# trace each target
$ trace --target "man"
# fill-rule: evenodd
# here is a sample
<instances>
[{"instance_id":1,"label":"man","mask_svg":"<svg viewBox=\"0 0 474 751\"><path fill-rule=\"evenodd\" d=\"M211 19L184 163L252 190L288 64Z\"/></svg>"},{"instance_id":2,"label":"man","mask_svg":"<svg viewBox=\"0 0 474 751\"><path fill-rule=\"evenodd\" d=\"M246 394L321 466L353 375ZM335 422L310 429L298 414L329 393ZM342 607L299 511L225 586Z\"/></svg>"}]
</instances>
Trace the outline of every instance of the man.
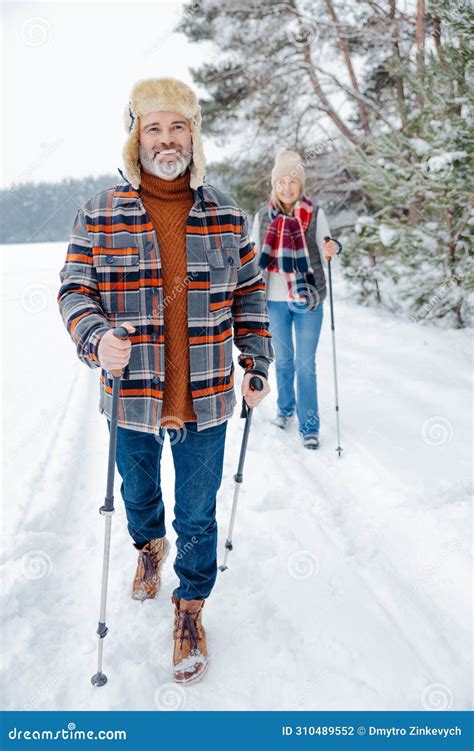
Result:
<instances>
[{"instance_id":1,"label":"man","mask_svg":"<svg viewBox=\"0 0 474 751\"><path fill-rule=\"evenodd\" d=\"M170 546L165 535L164 508L160 483L160 464L165 428L169 431L176 477L173 527L177 534L177 554L174 566L180 584L174 591L174 678L182 684L199 679L207 668L208 650L201 612L215 582L217 570L216 494L221 483L226 425L234 409L232 339L240 351L239 361L245 372L241 393L252 408L268 394L268 367L273 358L262 280L249 242L245 214L229 196L205 183L205 163L200 131L201 113L195 93L181 81L165 78L139 81L133 88L124 119L128 135L124 150L124 182L95 196L78 211L61 277L58 301L63 320L77 348L78 357L90 367L101 367L99 408L110 426L112 383L111 370L122 370L116 459L130 534L139 554L131 595L135 600L153 599L158 592L162 567ZM131 334L127 342L114 337L113 328L123 324ZM252 391L248 385L253 374L263 380L263 391Z\"/></svg>"}]
</instances>

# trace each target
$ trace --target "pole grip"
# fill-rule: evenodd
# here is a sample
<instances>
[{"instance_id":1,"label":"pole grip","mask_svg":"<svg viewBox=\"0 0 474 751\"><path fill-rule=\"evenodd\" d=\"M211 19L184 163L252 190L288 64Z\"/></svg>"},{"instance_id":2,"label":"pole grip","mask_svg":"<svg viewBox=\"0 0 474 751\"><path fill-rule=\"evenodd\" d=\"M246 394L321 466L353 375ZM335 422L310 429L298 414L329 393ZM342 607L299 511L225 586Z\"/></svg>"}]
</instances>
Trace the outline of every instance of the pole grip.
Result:
<instances>
[{"instance_id":1,"label":"pole grip","mask_svg":"<svg viewBox=\"0 0 474 751\"><path fill-rule=\"evenodd\" d=\"M342 247L341 243L337 240L328 236L324 236L324 241L327 242L331 241L336 243L338 247L338 249L336 255L340 255L341 251L342 251ZM329 262L333 259L325 257L328 262Z\"/></svg>"},{"instance_id":2,"label":"pole grip","mask_svg":"<svg viewBox=\"0 0 474 751\"><path fill-rule=\"evenodd\" d=\"M129 337L129 333L127 329L123 326L118 326L113 331L114 336L122 340L127 340ZM123 370L119 369L120 370L112 370L111 373L114 378L122 376Z\"/></svg>"},{"instance_id":3,"label":"pole grip","mask_svg":"<svg viewBox=\"0 0 474 751\"><path fill-rule=\"evenodd\" d=\"M250 384L249 384L251 389L257 391L262 391L264 387L263 383L260 377L256 376L252 376L250 380Z\"/></svg>"},{"instance_id":4,"label":"pole grip","mask_svg":"<svg viewBox=\"0 0 474 751\"><path fill-rule=\"evenodd\" d=\"M252 376L249 384L251 389L255 391L262 391L264 387L263 383L260 377L256 376ZM247 418L248 412L251 408L247 404L244 396L242 399L242 407L240 417L243 418Z\"/></svg>"},{"instance_id":5,"label":"pole grip","mask_svg":"<svg viewBox=\"0 0 474 751\"><path fill-rule=\"evenodd\" d=\"M330 242L331 238L329 236L325 236L324 239L325 243ZM332 258L331 256L325 256L325 260L329 263L331 262Z\"/></svg>"}]
</instances>

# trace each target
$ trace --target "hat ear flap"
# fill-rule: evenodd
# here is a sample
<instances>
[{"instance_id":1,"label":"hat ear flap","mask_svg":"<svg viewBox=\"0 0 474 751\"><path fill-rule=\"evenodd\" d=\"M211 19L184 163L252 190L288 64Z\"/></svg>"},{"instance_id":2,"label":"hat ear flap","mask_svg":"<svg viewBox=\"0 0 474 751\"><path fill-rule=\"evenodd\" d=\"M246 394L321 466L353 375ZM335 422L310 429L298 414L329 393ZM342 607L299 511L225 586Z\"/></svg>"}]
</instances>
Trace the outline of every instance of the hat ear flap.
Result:
<instances>
[{"instance_id":1,"label":"hat ear flap","mask_svg":"<svg viewBox=\"0 0 474 751\"><path fill-rule=\"evenodd\" d=\"M199 130L201 129L202 119L202 114L200 105L198 105L197 110L195 114L191 120L191 127L195 129L195 130Z\"/></svg>"},{"instance_id":2,"label":"hat ear flap","mask_svg":"<svg viewBox=\"0 0 474 751\"><path fill-rule=\"evenodd\" d=\"M199 127L194 125L194 117L190 125L192 140L193 150L192 165L190 171L190 186L192 189L196 189L203 185L205 174L205 159L202 139Z\"/></svg>"},{"instance_id":3,"label":"hat ear flap","mask_svg":"<svg viewBox=\"0 0 474 751\"><path fill-rule=\"evenodd\" d=\"M130 183L135 190L139 190L140 182L139 142L139 123L138 118L134 118L134 121L130 116L131 130L122 152L125 172Z\"/></svg>"},{"instance_id":4,"label":"hat ear flap","mask_svg":"<svg viewBox=\"0 0 474 751\"><path fill-rule=\"evenodd\" d=\"M126 131L129 135L131 131L136 120L136 118L132 111L131 106L131 102L123 109L123 122Z\"/></svg>"}]
</instances>

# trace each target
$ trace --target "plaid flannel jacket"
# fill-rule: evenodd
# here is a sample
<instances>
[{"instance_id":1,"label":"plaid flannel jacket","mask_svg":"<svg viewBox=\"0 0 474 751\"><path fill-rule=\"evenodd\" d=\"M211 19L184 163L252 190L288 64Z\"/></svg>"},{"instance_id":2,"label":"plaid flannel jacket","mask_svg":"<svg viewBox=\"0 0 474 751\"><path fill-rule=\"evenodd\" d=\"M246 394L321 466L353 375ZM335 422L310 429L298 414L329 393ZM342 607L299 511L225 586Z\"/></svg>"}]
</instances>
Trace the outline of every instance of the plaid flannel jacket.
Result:
<instances>
[{"instance_id":1,"label":"plaid flannel jacket","mask_svg":"<svg viewBox=\"0 0 474 751\"><path fill-rule=\"evenodd\" d=\"M62 318L76 346L79 359L92 368L100 367L97 354L100 338L109 329L129 320L137 329L131 336L131 357L122 377L119 404L119 426L158 434L166 376L164 365L164 311L171 300L163 299L162 271L156 234L137 191L125 182L100 193L83 205L77 213L64 265L60 273L61 284L57 298ZM231 416L236 403L233 387L234 371L232 343L240 350L239 363L246 371L255 370L266 376L273 357L263 284L248 237L246 215L229 196L208 184L194 191L195 202L188 217L186 236L188 302L188 331L191 393L199 431L220 424ZM101 368L99 410L111 419L112 375Z\"/></svg>"}]
</instances>

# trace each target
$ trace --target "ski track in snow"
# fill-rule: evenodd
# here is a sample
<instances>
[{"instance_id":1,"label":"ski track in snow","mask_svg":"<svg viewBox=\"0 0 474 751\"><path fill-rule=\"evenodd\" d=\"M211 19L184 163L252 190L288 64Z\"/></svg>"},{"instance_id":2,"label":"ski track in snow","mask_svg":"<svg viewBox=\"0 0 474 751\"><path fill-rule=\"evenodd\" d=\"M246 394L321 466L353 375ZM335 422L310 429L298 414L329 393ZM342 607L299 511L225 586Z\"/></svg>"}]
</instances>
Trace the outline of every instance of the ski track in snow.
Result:
<instances>
[{"instance_id":1,"label":"ski track in snow","mask_svg":"<svg viewBox=\"0 0 474 751\"><path fill-rule=\"evenodd\" d=\"M78 362L53 305L44 312L41 324L54 332L55 376L39 367L36 399L22 403L20 387L8 419L14 437L6 466L3 608L3 706L7 709L263 709L377 709L469 708L468 669L469 641L469 534L467 525L469 496L469 366L466 335L408 324L340 299L336 309L343 457L337 457L328 306L317 360L322 423L320 451L310 452L301 448L294 423L286 433L269 424L275 410L276 386L272 369L272 394L254 413L228 572L220 574L203 614L211 653L209 671L201 683L187 687L173 685L171 667L172 591L177 582L169 556L158 599L140 604L129 597L137 556L127 533L118 473L116 477L107 621L110 630L104 644L104 669L110 680L101 690L90 686L90 676L95 672L104 522L97 512L105 493L108 432L104 417L98 413L98 374ZM222 486L218 497L219 563L226 536L243 425L238 408L229 424ZM162 469L168 533L172 545L173 470L169 445L165 446ZM54 288L64 249L48 244L52 263L47 282ZM429 434L432 445L421 437L440 418L447 440ZM30 428L15 424L14 414L27 409ZM21 378L30 378L26 360L20 361ZM6 306L9 313L16 300L10 288Z\"/></svg>"}]
</instances>

